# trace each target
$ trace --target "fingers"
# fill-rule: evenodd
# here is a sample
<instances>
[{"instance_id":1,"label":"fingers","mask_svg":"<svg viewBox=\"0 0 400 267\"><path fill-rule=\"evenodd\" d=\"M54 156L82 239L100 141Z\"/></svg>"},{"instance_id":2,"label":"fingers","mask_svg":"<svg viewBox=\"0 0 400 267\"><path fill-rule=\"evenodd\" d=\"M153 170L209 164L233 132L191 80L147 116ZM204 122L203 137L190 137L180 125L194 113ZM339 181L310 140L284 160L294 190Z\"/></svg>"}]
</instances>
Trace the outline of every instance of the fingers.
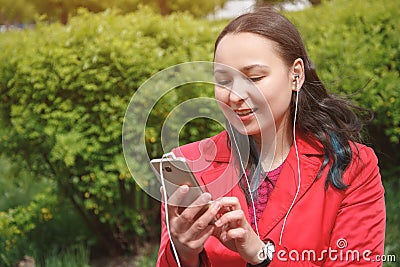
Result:
<instances>
[{"instance_id":1,"label":"fingers","mask_svg":"<svg viewBox=\"0 0 400 267\"><path fill-rule=\"evenodd\" d=\"M184 234L178 235L174 237L179 241L180 244L184 244L186 247L199 253L204 246L205 241L211 236L213 232L215 227L212 225L207 225L207 226L194 236L187 232Z\"/></svg>"},{"instance_id":2,"label":"fingers","mask_svg":"<svg viewBox=\"0 0 400 267\"><path fill-rule=\"evenodd\" d=\"M202 231L208 226L215 216L218 211L220 206L219 202L213 202L210 204L211 199L211 195L208 193L203 193L200 197L195 200L192 204L181 213L177 220L183 223L187 223L195 227L198 231Z\"/></svg>"},{"instance_id":3,"label":"fingers","mask_svg":"<svg viewBox=\"0 0 400 267\"><path fill-rule=\"evenodd\" d=\"M217 200L220 201L222 207L228 208L230 210L240 210L241 208L240 203L237 197L223 197Z\"/></svg>"},{"instance_id":4,"label":"fingers","mask_svg":"<svg viewBox=\"0 0 400 267\"><path fill-rule=\"evenodd\" d=\"M200 253L204 246L205 241L211 236L216 226L210 224L214 217L218 212L220 205L218 202L213 202L208 204L211 198L210 193L204 193L180 214L175 217L171 220L171 234L184 251L189 251L197 253Z\"/></svg>"},{"instance_id":5,"label":"fingers","mask_svg":"<svg viewBox=\"0 0 400 267\"><path fill-rule=\"evenodd\" d=\"M215 226L213 224L209 224L212 222L220 207L219 202L213 202L209 205L204 206L205 208L204 214L200 215L201 216L196 215L195 219L190 222L190 227L185 233L185 235L181 235L177 238L179 238L180 242L188 244L188 246L196 247L200 245L203 246L208 237L212 235L213 231L215 230ZM190 218L193 216L190 209L195 209L193 208L187 208L177 219L177 221L186 219L185 216L190 213Z\"/></svg>"},{"instance_id":6,"label":"fingers","mask_svg":"<svg viewBox=\"0 0 400 267\"><path fill-rule=\"evenodd\" d=\"M215 223L216 226L218 227L222 227L228 224L229 228L243 227L247 221L244 213L242 210L233 210L222 215Z\"/></svg>"},{"instance_id":7,"label":"fingers","mask_svg":"<svg viewBox=\"0 0 400 267\"><path fill-rule=\"evenodd\" d=\"M191 203L189 207L180 207L179 205L189 191L189 187L186 185L182 185L174 192L168 200L168 211L171 215L169 218L171 224L172 219L174 226L172 227L176 232L178 234L182 232L186 232L189 228L194 227L195 228L191 230L196 234L200 232L204 231L213 219L218 211L220 206L220 203L215 203L209 204L211 200L211 195L208 193L204 193L199 196L195 201ZM214 208L209 210L210 205Z\"/></svg>"},{"instance_id":8,"label":"fingers","mask_svg":"<svg viewBox=\"0 0 400 267\"><path fill-rule=\"evenodd\" d=\"M242 209L241 208L238 198L234 197L224 197L218 200L221 204L222 208L221 207L220 212L218 215L218 220L214 223L218 227L222 227L222 226L226 227L233 228L244 226L247 221L246 222L246 217Z\"/></svg>"},{"instance_id":9,"label":"fingers","mask_svg":"<svg viewBox=\"0 0 400 267\"><path fill-rule=\"evenodd\" d=\"M206 209L211 199L211 195L208 193L204 193L198 197L190 206L184 209L182 213L181 212L179 218L184 221L190 222L194 221L194 220L196 216L201 210Z\"/></svg>"},{"instance_id":10,"label":"fingers","mask_svg":"<svg viewBox=\"0 0 400 267\"><path fill-rule=\"evenodd\" d=\"M183 199L189 190L189 187L186 185L181 185L168 199L168 213L172 215L178 216L178 210L179 204Z\"/></svg>"},{"instance_id":11,"label":"fingers","mask_svg":"<svg viewBox=\"0 0 400 267\"><path fill-rule=\"evenodd\" d=\"M245 241L248 237L250 232L252 232L251 226L247 223L246 217L243 211L240 207L240 204L237 198L233 197L225 197L220 200L222 206L219 213L217 217L218 219L215 223L216 229L214 233L224 244L229 245L229 241L233 241L241 243ZM232 250L237 250L236 245Z\"/></svg>"},{"instance_id":12,"label":"fingers","mask_svg":"<svg viewBox=\"0 0 400 267\"><path fill-rule=\"evenodd\" d=\"M245 240L247 236L247 232L242 228L236 228L232 229L229 229L229 230L222 233L221 236L222 241L225 242L229 241L233 239L237 240L237 241L241 242Z\"/></svg>"}]
</instances>

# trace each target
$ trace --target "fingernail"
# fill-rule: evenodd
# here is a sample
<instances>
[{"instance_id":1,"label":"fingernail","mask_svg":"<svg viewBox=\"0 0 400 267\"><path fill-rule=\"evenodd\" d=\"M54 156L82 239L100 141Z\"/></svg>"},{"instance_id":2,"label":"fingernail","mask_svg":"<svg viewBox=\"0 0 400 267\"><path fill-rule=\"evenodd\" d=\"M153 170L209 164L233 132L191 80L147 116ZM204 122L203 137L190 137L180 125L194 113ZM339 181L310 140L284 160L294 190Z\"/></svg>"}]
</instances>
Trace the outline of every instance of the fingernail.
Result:
<instances>
[{"instance_id":1,"label":"fingernail","mask_svg":"<svg viewBox=\"0 0 400 267\"><path fill-rule=\"evenodd\" d=\"M220 208L220 202L219 201L215 201L212 205L213 212L214 211L218 211Z\"/></svg>"},{"instance_id":2,"label":"fingernail","mask_svg":"<svg viewBox=\"0 0 400 267\"><path fill-rule=\"evenodd\" d=\"M188 192L189 188L187 185L184 185L180 186L180 190L183 194L184 193Z\"/></svg>"},{"instance_id":3,"label":"fingernail","mask_svg":"<svg viewBox=\"0 0 400 267\"><path fill-rule=\"evenodd\" d=\"M223 243L224 242L228 239L227 238L226 234L224 234L221 239L222 239Z\"/></svg>"},{"instance_id":4,"label":"fingernail","mask_svg":"<svg viewBox=\"0 0 400 267\"><path fill-rule=\"evenodd\" d=\"M201 197L201 199L207 202L209 202L211 199L211 195L208 193L204 193Z\"/></svg>"},{"instance_id":5,"label":"fingernail","mask_svg":"<svg viewBox=\"0 0 400 267\"><path fill-rule=\"evenodd\" d=\"M221 220L217 220L217 222L216 220L214 224L218 227L220 227L222 224Z\"/></svg>"}]
</instances>

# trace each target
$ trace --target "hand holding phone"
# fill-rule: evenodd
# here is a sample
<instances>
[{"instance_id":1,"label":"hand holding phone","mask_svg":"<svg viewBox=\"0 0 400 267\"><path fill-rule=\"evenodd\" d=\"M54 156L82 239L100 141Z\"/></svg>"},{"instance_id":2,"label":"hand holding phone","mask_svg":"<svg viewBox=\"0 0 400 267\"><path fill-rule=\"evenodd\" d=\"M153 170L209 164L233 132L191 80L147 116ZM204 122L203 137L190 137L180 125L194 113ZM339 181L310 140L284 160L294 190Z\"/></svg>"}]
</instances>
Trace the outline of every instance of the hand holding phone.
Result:
<instances>
[{"instance_id":1,"label":"hand holding phone","mask_svg":"<svg viewBox=\"0 0 400 267\"><path fill-rule=\"evenodd\" d=\"M154 159L150 161L153 170L159 179L163 178L168 198L182 185L187 185L189 189L185 196L180 203L168 203L174 205L183 207L187 207L193 203L205 190L204 189L205 187L200 186L196 178L192 172L185 158L164 158L160 159ZM160 171L160 163L161 164L162 178Z\"/></svg>"}]
</instances>

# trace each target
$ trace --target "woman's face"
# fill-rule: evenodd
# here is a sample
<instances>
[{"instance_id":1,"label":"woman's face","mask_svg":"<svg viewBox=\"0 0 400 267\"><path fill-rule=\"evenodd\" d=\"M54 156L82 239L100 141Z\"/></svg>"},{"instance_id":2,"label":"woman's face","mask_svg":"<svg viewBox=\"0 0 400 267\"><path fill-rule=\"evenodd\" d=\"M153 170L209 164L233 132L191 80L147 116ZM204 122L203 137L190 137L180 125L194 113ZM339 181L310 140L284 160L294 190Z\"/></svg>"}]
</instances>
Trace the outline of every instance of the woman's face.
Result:
<instances>
[{"instance_id":1,"label":"woman's face","mask_svg":"<svg viewBox=\"0 0 400 267\"><path fill-rule=\"evenodd\" d=\"M229 122L243 134L252 135L256 138L276 127L276 131L284 129L285 122L289 116L289 107L291 99L292 91L296 89L293 80L293 74L277 53L273 41L252 33L236 33L234 34L228 34L222 38L215 51L215 65L214 69L215 77L215 96L221 108Z\"/></svg>"}]
</instances>

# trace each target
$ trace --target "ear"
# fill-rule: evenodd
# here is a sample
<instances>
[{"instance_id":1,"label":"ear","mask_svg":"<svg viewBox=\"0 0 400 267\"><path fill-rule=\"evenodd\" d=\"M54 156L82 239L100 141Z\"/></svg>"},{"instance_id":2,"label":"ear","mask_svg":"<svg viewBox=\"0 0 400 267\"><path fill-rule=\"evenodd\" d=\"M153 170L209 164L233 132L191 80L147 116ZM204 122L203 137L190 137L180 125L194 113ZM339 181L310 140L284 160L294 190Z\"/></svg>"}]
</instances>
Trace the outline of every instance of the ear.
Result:
<instances>
[{"instance_id":1,"label":"ear","mask_svg":"<svg viewBox=\"0 0 400 267\"><path fill-rule=\"evenodd\" d=\"M304 63L302 59L301 58L297 58L294 62L292 68L292 78L291 76L293 86L292 89L294 91L299 91L301 88L305 80Z\"/></svg>"}]
</instances>

